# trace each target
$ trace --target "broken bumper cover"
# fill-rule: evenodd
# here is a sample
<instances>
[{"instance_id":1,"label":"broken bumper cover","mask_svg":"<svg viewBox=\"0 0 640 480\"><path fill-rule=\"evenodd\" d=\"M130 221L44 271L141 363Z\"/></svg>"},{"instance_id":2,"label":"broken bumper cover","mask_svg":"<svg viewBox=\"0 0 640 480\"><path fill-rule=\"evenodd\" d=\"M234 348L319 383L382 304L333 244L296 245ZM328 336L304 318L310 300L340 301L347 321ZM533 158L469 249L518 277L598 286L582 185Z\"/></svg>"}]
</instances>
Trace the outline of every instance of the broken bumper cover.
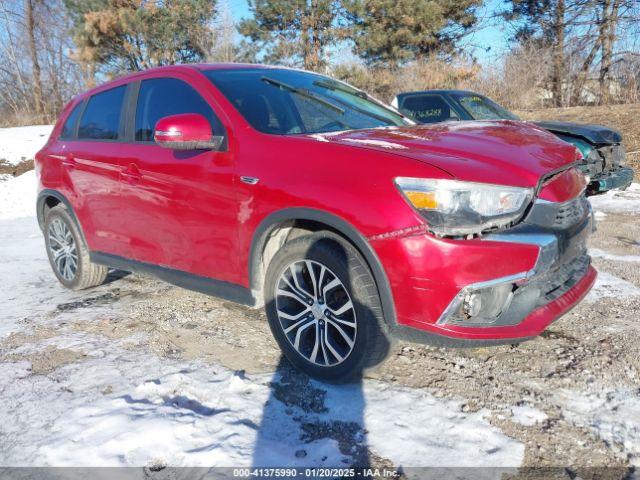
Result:
<instances>
[{"instance_id":1,"label":"broken bumper cover","mask_svg":"<svg viewBox=\"0 0 640 480\"><path fill-rule=\"evenodd\" d=\"M574 285L554 300L542 306L535 308L526 316L518 327L485 327L476 332L466 332L461 329L432 331L419 329L402 325L398 325L391 329L391 333L394 338L407 341L445 347L479 347L519 343L533 339L541 333L552 323L575 307L586 296L593 286L597 277L597 271L590 264L582 277L577 279Z\"/></svg>"},{"instance_id":2,"label":"broken bumper cover","mask_svg":"<svg viewBox=\"0 0 640 480\"><path fill-rule=\"evenodd\" d=\"M623 190L629 187L633 181L634 175L633 169L629 167L621 167L611 171L605 172L592 179L589 183L587 188L589 194L598 194L606 192L613 189L619 189Z\"/></svg>"},{"instance_id":3,"label":"broken bumper cover","mask_svg":"<svg viewBox=\"0 0 640 480\"><path fill-rule=\"evenodd\" d=\"M382 258L387 248L404 249L418 267L406 271L402 277L390 274L393 289L404 294L393 293L398 317L390 333L397 338L422 343L447 346L479 346L521 342L537 336L550 324L568 311L584 298L594 284L597 274L587 254L586 242L594 227L590 205L583 196L562 204L539 200L524 222L511 230L486 236L480 240L457 240L435 239L427 235L416 235L384 243L377 247ZM414 293L407 296L407 287Z\"/></svg>"}]
</instances>

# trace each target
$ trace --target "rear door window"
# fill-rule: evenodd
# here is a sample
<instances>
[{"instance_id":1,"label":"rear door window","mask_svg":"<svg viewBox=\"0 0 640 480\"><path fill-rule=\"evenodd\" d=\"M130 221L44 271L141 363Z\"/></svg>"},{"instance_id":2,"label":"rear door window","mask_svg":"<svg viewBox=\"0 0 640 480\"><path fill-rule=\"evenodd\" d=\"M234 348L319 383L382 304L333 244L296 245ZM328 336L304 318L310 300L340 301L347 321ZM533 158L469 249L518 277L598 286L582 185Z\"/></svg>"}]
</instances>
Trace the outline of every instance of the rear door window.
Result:
<instances>
[{"instance_id":1,"label":"rear door window","mask_svg":"<svg viewBox=\"0 0 640 480\"><path fill-rule=\"evenodd\" d=\"M200 96L198 92L185 82L174 78L157 78L142 81L138 95L135 120L135 141L153 141L153 134L156 123L162 118L167 116L188 113L195 113L203 115L210 123L214 135L224 135L224 130L221 123L208 103Z\"/></svg>"},{"instance_id":2,"label":"rear door window","mask_svg":"<svg viewBox=\"0 0 640 480\"><path fill-rule=\"evenodd\" d=\"M406 97L402 102L400 110L407 115L413 118L420 123L435 123L450 120L458 120L457 114L452 110L447 102L442 96L438 95L427 94L425 95L414 95Z\"/></svg>"},{"instance_id":3,"label":"rear door window","mask_svg":"<svg viewBox=\"0 0 640 480\"><path fill-rule=\"evenodd\" d=\"M121 86L93 95L89 100L81 118L78 133L78 139L116 140L118 137L121 113L126 86Z\"/></svg>"}]
</instances>

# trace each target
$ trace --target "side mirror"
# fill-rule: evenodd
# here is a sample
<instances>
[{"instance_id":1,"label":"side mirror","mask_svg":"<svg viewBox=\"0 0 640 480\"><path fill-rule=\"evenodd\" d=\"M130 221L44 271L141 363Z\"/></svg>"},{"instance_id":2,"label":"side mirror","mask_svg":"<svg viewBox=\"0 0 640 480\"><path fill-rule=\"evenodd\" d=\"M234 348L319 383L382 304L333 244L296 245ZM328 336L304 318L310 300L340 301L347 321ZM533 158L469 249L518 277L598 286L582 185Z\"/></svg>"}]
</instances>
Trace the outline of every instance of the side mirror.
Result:
<instances>
[{"instance_id":1,"label":"side mirror","mask_svg":"<svg viewBox=\"0 0 640 480\"><path fill-rule=\"evenodd\" d=\"M203 115L192 113L167 116L162 118L156 123L154 131L154 140L162 147L177 150L194 150L198 149L215 150L220 150L224 141L224 136L214 136L209 122Z\"/></svg>"}]
</instances>

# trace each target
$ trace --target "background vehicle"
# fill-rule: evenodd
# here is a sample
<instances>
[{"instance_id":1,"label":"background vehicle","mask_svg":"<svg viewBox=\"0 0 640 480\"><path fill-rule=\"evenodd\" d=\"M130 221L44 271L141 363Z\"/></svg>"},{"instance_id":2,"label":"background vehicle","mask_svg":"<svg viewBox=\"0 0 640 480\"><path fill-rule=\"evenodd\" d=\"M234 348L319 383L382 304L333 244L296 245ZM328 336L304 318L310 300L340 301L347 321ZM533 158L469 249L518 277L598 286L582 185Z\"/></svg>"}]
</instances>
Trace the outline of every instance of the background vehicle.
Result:
<instances>
[{"instance_id":1,"label":"background vehicle","mask_svg":"<svg viewBox=\"0 0 640 480\"><path fill-rule=\"evenodd\" d=\"M596 279L584 244L592 229L592 213L584 196L585 178L574 167L576 149L542 130L518 123L475 123L421 127L350 86L316 74L288 69L241 65L171 66L137 73L100 86L76 98L67 106L45 147L35 156L40 180L37 210L53 271L65 286L77 289L99 284L105 278L106 266L151 273L172 283L253 306L265 306L272 331L288 360L307 373L328 380L344 380L383 360L394 337L468 345L521 341L535 336L584 297Z\"/></svg>"},{"instance_id":2,"label":"background vehicle","mask_svg":"<svg viewBox=\"0 0 640 480\"><path fill-rule=\"evenodd\" d=\"M625 189L633 182L634 171L626 165L625 153L620 132L601 125L588 125L569 122L551 121L538 121L533 123L553 133L563 140L573 144L581 151L583 158L579 169L589 178L588 187L588 194L603 193L613 188ZM457 90L430 90L426 91L401 93L393 100L393 106L420 123L432 123L450 120L520 120L517 116L486 97L473 92Z\"/></svg>"}]
</instances>

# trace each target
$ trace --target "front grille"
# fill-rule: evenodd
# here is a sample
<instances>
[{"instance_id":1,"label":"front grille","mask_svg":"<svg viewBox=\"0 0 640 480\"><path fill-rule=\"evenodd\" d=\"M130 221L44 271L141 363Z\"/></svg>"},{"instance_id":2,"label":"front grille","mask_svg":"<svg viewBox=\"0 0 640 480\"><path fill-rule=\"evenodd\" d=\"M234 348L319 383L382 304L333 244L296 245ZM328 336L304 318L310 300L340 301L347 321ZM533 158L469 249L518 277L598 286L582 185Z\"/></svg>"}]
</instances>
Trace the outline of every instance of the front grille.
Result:
<instances>
[{"instance_id":1,"label":"front grille","mask_svg":"<svg viewBox=\"0 0 640 480\"><path fill-rule=\"evenodd\" d=\"M567 228L574 225L583 219L588 208L587 202L589 202L584 195L580 195L572 200L561 205L557 209L555 218L552 227L559 229Z\"/></svg>"}]
</instances>

